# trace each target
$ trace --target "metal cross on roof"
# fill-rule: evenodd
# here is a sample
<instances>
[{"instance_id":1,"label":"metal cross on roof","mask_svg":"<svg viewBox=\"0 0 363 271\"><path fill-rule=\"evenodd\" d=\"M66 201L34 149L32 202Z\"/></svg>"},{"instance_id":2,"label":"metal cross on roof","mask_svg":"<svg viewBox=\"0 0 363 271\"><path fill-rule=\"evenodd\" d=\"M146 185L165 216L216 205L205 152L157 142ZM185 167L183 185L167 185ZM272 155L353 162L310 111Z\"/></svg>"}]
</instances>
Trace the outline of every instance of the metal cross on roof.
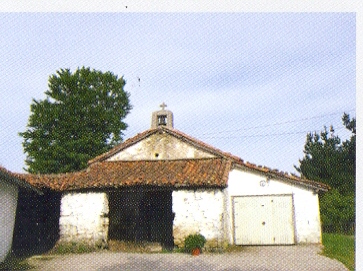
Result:
<instances>
[{"instance_id":1,"label":"metal cross on roof","mask_svg":"<svg viewBox=\"0 0 363 271\"><path fill-rule=\"evenodd\" d=\"M159 106L163 109L161 110L165 110L165 106L166 108L167 106L164 102Z\"/></svg>"}]
</instances>

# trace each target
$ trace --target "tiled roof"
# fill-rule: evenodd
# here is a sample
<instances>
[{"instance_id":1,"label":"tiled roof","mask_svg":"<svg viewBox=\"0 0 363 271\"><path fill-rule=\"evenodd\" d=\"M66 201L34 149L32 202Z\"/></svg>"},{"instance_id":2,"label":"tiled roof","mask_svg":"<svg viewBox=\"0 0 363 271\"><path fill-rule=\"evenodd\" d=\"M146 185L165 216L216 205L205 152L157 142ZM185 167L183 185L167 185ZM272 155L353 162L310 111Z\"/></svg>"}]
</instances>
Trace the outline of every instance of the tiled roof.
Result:
<instances>
[{"instance_id":1,"label":"tiled roof","mask_svg":"<svg viewBox=\"0 0 363 271\"><path fill-rule=\"evenodd\" d=\"M39 193L37 194L42 194L42 192L36 188L30 185L29 182L26 181L21 178L19 178L17 174L15 174L0 166L0 180L4 180L12 183L17 185L17 186L30 190L34 190L32 191Z\"/></svg>"},{"instance_id":2,"label":"tiled roof","mask_svg":"<svg viewBox=\"0 0 363 271\"><path fill-rule=\"evenodd\" d=\"M118 145L109 151L89 161L89 165L98 162L104 161L119 152L156 133L165 132L177 138L182 141L192 145L196 148L214 154L215 156L231 160L233 165L264 174L273 177L285 180L286 181L299 184L306 186L312 187L321 190L326 191L330 189L328 185L298 177L298 176L284 172L283 172L263 166L258 166L254 164L244 161L240 158L236 156L218 149L175 129L166 127L161 125L160 127L153 129L148 130L133 137Z\"/></svg>"},{"instance_id":3,"label":"tiled roof","mask_svg":"<svg viewBox=\"0 0 363 271\"><path fill-rule=\"evenodd\" d=\"M60 191L84 189L107 188L117 188L135 186L152 186L175 187L225 187L227 184L229 172L231 168L231 161L227 159L215 158L209 158L207 159L158 160L142 161L114 161L98 162L90 165L88 169L84 171L74 173L54 175L32 175L30 174L18 175L31 184L39 188L49 188L53 190Z\"/></svg>"}]
</instances>

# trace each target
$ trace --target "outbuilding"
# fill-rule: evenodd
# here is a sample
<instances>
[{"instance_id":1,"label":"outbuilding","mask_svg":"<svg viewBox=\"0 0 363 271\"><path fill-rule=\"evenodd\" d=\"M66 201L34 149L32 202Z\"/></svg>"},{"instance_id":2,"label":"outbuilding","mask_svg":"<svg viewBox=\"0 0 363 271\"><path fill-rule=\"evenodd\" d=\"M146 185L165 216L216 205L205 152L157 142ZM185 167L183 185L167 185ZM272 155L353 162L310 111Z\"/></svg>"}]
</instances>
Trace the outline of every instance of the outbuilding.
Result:
<instances>
[{"instance_id":1,"label":"outbuilding","mask_svg":"<svg viewBox=\"0 0 363 271\"><path fill-rule=\"evenodd\" d=\"M12 245L14 228L17 205L19 188L25 189L33 193L37 193L41 194L42 192L37 189L33 187L28 183L20 179L14 174L2 167L0 167L0 223L1 227L0 234L0 262L3 262L9 253Z\"/></svg>"},{"instance_id":2,"label":"outbuilding","mask_svg":"<svg viewBox=\"0 0 363 271\"><path fill-rule=\"evenodd\" d=\"M173 114L162 104L162 110L153 113L151 128L125 141L108 152L96 157L90 161L87 169L80 172L58 175L24 175L24 179L38 188L44 187L61 193L60 220L59 218L60 241L70 242L79 241L105 246L112 239L118 240L158 242L167 247L182 246L186 236L197 232L203 234L207 240L207 246L215 248L229 244L244 245L290 245L302 243L321 243L321 227L318 194L329 189L327 185L244 161L240 158L213 147L175 129L173 125Z\"/></svg>"}]
</instances>

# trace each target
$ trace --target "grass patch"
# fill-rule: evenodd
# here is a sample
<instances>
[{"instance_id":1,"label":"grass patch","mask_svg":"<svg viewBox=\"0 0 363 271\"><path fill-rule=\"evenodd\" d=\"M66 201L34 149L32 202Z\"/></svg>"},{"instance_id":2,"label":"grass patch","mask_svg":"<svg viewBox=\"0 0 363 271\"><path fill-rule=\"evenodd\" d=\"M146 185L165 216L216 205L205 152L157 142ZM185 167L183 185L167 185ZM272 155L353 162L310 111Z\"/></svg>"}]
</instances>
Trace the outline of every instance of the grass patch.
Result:
<instances>
[{"instance_id":1,"label":"grass patch","mask_svg":"<svg viewBox=\"0 0 363 271\"><path fill-rule=\"evenodd\" d=\"M109 251L118 252L123 252L144 253L166 253L169 251L165 249L158 243L146 242L137 242L125 241L113 240L109 240L108 245L108 249Z\"/></svg>"},{"instance_id":2,"label":"grass patch","mask_svg":"<svg viewBox=\"0 0 363 271\"><path fill-rule=\"evenodd\" d=\"M240 245L229 245L225 250L225 252L230 253L239 252L243 252L245 251L245 247Z\"/></svg>"},{"instance_id":3,"label":"grass patch","mask_svg":"<svg viewBox=\"0 0 363 271\"><path fill-rule=\"evenodd\" d=\"M330 258L334 258L343 263L349 270L354 271L355 269L355 237L346 235L329 233L323 233L323 241L324 249L322 254Z\"/></svg>"},{"instance_id":4,"label":"grass patch","mask_svg":"<svg viewBox=\"0 0 363 271\"><path fill-rule=\"evenodd\" d=\"M57 243L53 249L47 253L45 254L57 254L61 255L66 254L77 254L88 253L100 250L98 247L89 245L84 243L76 242L59 242L61 243Z\"/></svg>"}]
</instances>

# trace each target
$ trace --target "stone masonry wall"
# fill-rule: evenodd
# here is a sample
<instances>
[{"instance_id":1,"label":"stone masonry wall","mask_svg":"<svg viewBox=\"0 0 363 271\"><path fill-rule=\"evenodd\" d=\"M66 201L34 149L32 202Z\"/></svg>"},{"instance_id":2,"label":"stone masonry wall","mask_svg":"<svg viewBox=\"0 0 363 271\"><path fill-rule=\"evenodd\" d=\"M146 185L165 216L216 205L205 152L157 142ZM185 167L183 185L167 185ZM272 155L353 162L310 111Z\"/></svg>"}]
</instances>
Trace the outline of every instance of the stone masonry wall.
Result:
<instances>
[{"instance_id":1,"label":"stone masonry wall","mask_svg":"<svg viewBox=\"0 0 363 271\"><path fill-rule=\"evenodd\" d=\"M71 192L62 195L60 219L60 242L83 242L90 245L103 246L107 245L108 229L109 220L107 216L109 211L108 202L108 197L106 193L93 193L95 192L81 193Z\"/></svg>"},{"instance_id":2,"label":"stone masonry wall","mask_svg":"<svg viewBox=\"0 0 363 271\"><path fill-rule=\"evenodd\" d=\"M157 133L127 148L116 154L108 159L109 161L126 160L153 160L174 159L197 158L210 158L215 156L204 151L198 149L191 145L181 141L173 136L166 133L161 134Z\"/></svg>"},{"instance_id":3,"label":"stone masonry wall","mask_svg":"<svg viewBox=\"0 0 363 271\"><path fill-rule=\"evenodd\" d=\"M180 247L184 247L184 239L190 234L200 233L207 239L206 248L216 248L224 246L226 242L224 235L224 216L225 204L223 191L218 189L208 190L201 189L199 190L181 190L173 191L172 195L173 205L173 211L175 214L173 225L173 230L174 244Z\"/></svg>"}]
</instances>

